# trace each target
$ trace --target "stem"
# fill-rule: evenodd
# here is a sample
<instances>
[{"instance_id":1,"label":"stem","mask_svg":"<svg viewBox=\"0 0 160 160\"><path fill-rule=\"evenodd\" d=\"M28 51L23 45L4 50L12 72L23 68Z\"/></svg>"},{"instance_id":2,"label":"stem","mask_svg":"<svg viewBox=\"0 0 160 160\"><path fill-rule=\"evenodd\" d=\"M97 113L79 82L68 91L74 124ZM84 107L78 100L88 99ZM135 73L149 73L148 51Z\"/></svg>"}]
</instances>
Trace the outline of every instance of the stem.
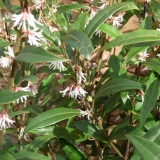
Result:
<instances>
[{"instance_id":1,"label":"stem","mask_svg":"<svg viewBox=\"0 0 160 160\"><path fill-rule=\"evenodd\" d=\"M97 149L97 156L98 160L102 160L101 156L101 152L99 144L99 142L96 138L95 140L95 144Z\"/></svg>"}]
</instances>

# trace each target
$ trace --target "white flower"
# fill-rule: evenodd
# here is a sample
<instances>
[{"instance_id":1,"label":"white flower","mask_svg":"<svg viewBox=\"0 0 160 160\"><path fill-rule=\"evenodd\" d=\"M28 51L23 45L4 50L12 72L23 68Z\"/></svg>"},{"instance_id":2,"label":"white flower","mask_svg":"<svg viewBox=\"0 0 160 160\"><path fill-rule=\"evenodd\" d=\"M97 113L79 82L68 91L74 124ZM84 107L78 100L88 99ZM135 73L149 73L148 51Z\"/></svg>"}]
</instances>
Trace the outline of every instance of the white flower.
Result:
<instances>
[{"instance_id":1,"label":"white flower","mask_svg":"<svg viewBox=\"0 0 160 160\"><path fill-rule=\"evenodd\" d=\"M12 124L16 121L11 120L8 115L5 109L4 109L0 115L0 130L3 130L10 127L10 124Z\"/></svg>"},{"instance_id":2,"label":"white flower","mask_svg":"<svg viewBox=\"0 0 160 160\"><path fill-rule=\"evenodd\" d=\"M142 98L142 104L144 101L144 97L145 93L141 90L139 90L141 98Z\"/></svg>"},{"instance_id":3,"label":"white flower","mask_svg":"<svg viewBox=\"0 0 160 160\"><path fill-rule=\"evenodd\" d=\"M156 30L160 31L160 29L158 27Z\"/></svg>"},{"instance_id":4,"label":"white flower","mask_svg":"<svg viewBox=\"0 0 160 160\"><path fill-rule=\"evenodd\" d=\"M146 58L149 57L149 53L148 55L147 50L144 51L139 53L138 54L138 60L140 60L142 62L146 61Z\"/></svg>"},{"instance_id":5,"label":"white flower","mask_svg":"<svg viewBox=\"0 0 160 160\"><path fill-rule=\"evenodd\" d=\"M78 84L81 84L83 80L84 83L86 80L85 76L83 75L85 75L79 67L75 67L75 71L76 69L78 73Z\"/></svg>"},{"instance_id":6,"label":"white flower","mask_svg":"<svg viewBox=\"0 0 160 160\"><path fill-rule=\"evenodd\" d=\"M66 92L70 92L67 94L72 98L77 99L80 95L80 97L84 97L88 92L87 92L84 90L83 89L80 85L76 84L71 84L71 85L64 90L65 91L60 91L60 94L61 92L63 97L68 93Z\"/></svg>"},{"instance_id":7,"label":"white flower","mask_svg":"<svg viewBox=\"0 0 160 160\"><path fill-rule=\"evenodd\" d=\"M22 137L24 132L25 126L21 126L20 129L19 136Z\"/></svg>"},{"instance_id":8,"label":"white flower","mask_svg":"<svg viewBox=\"0 0 160 160\"><path fill-rule=\"evenodd\" d=\"M35 95L39 92L37 92L37 88L36 85L35 85L31 82L29 80L27 88L28 87L27 91L28 90L29 91L34 95Z\"/></svg>"},{"instance_id":9,"label":"white flower","mask_svg":"<svg viewBox=\"0 0 160 160\"><path fill-rule=\"evenodd\" d=\"M9 56L2 57L4 56L1 56L0 61L0 65L2 68L6 68L10 66L11 66L12 62L13 62L12 58L16 57L14 56L13 47L12 49L9 45L8 50L8 52L4 51L6 52L3 52Z\"/></svg>"},{"instance_id":10,"label":"white flower","mask_svg":"<svg viewBox=\"0 0 160 160\"><path fill-rule=\"evenodd\" d=\"M117 116L115 120L115 122L120 121L118 120L122 117L118 116Z\"/></svg>"},{"instance_id":11,"label":"white flower","mask_svg":"<svg viewBox=\"0 0 160 160\"><path fill-rule=\"evenodd\" d=\"M29 8L28 9L24 9L24 11L23 11L18 15L14 14L12 19L14 22L14 27L17 26L18 26L18 29L20 29L20 27L24 27L23 28L25 32L29 26L34 27L32 28L36 28L36 24L43 25L35 19ZM25 23L28 22L28 24Z\"/></svg>"},{"instance_id":12,"label":"white flower","mask_svg":"<svg viewBox=\"0 0 160 160\"><path fill-rule=\"evenodd\" d=\"M99 10L105 9L104 8L109 5L109 3L105 0L101 0L102 4L99 8L98 6Z\"/></svg>"},{"instance_id":13,"label":"white flower","mask_svg":"<svg viewBox=\"0 0 160 160\"><path fill-rule=\"evenodd\" d=\"M16 87L15 90L15 92L22 91L30 92L28 91L30 91L28 87ZM27 95L23 96L21 96L18 100L17 98L17 103L23 102L22 103L26 100L27 100Z\"/></svg>"},{"instance_id":14,"label":"white flower","mask_svg":"<svg viewBox=\"0 0 160 160\"><path fill-rule=\"evenodd\" d=\"M33 0L34 6L38 9L42 8L44 4L44 0Z\"/></svg>"},{"instance_id":15,"label":"white flower","mask_svg":"<svg viewBox=\"0 0 160 160\"><path fill-rule=\"evenodd\" d=\"M43 36L41 32L35 32L38 30L35 29L33 30L27 30L25 33L28 39L28 41L27 41L30 45L34 45L38 46L42 45L38 42L41 40L43 40Z\"/></svg>"},{"instance_id":16,"label":"white flower","mask_svg":"<svg viewBox=\"0 0 160 160\"><path fill-rule=\"evenodd\" d=\"M51 62L51 64L49 66L50 69L54 68L53 69L53 70L57 69L61 71L60 72L64 70L66 70L66 68L63 64L63 62L59 61L53 61L55 62Z\"/></svg>"},{"instance_id":17,"label":"white flower","mask_svg":"<svg viewBox=\"0 0 160 160\"><path fill-rule=\"evenodd\" d=\"M160 54L159 52L156 56L159 58L160 58Z\"/></svg>"},{"instance_id":18,"label":"white flower","mask_svg":"<svg viewBox=\"0 0 160 160\"><path fill-rule=\"evenodd\" d=\"M17 37L18 36L14 33L12 33L10 38L14 43L16 41Z\"/></svg>"},{"instance_id":19,"label":"white flower","mask_svg":"<svg viewBox=\"0 0 160 160\"><path fill-rule=\"evenodd\" d=\"M82 97L86 97L84 96L89 92L87 92L84 90L83 89L80 85L76 84L78 85L75 85L73 90L69 93L69 96L72 98L77 99L78 96Z\"/></svg>"},{"instance_id":20,"label":"white flower","mask_svg":"<svg viewBox=\"0 0 160 160\"><path fill-rule=\"evenodd\" d=\"M49 26L50 31L53 32L59 31L60 30L56 27Z\"/></svg>"},{"instance_id":21,"label":"white flower","mask_svg":"<svg viewBox=\"0 0 160 160\"><path fill-rule=\"evenodd\" d=\"M113 26L117 28L121 27L123 25L121 23L124 21L120 18L122 17L112 17L113 19Z\"/></svg>"},{"instance_id":22,"label":"white flower","mask_svg":"<svg viewBox=\"0 0 160 160\"><path fill-rule=\"evenodd\" d=\"M147 3L151 2L151 0L145 0L146 4Z\"/></svg>"},{"instance_id":23,"label":"white flower","mask_svg":"<svg viewBox=\"0 0 160 160\"><path fill-rule=\"evenodd\" d=\"M81 114L80 117L88 116L87 117L87 119L90 120L92 116L92 109L90 110L89 111L87 107L87 110L84 111L79 109Z\"/></svg>"}]
</instances>

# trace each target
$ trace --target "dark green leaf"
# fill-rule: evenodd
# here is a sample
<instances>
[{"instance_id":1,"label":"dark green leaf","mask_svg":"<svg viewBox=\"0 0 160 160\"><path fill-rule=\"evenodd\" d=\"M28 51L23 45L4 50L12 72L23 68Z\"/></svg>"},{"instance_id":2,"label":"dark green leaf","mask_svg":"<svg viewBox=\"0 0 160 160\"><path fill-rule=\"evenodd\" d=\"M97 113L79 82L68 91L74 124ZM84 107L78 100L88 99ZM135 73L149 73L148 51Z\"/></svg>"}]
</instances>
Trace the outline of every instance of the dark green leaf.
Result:
<instances>
[{"instance_id":1,"label":"dark green leaf","mask_svg":"<svg viewBox=\"0 0 160 160\"><path fill-rule=\"evenodd\" d=\"M85 134L90 137L93 137L98 139L104 142L106 141L104 136L102 132L99 127L94 124L89 122L90 121L82 120L80 121L75 124L76 128L77 128Z\"/></svg>"},{"instance_id":2,"label":"dark green leaf","mask_svg":"<svg viewBox=\"0 0 160 160\"><path fill-rule=\"evenodd\" d=\"M118 78L119 79L115 79L108 81L101 86L96 95L96 98L101 97L106 95L115 93L123 90L134 89L141 88L141 83L126 79Z\"/></svg>"},{"instance_id":3,"label":"dark green leaf","mask_svg":"<svg viewBox=\"0 0 160 160\"><path fill-rule=\"evenodd\" d=\"M90 40L85 33L79 30L73 30L71 31L67 34L68 35L62 37L62 41L63 40L67 43L72 47L78 50L85 58L90 59L90 56L94 50L94 49Z\"/></svg>"},{"instance_id":4,"label":"dark green leaf","mask_svg":"<svg viewBox=\"0 0 160 160\"><path fill-rule=\"evenodd\" d=\"M40 114L30 121L25 128L24 134L25 133L33 129L40 128L55 124L56 123L69 118L71 117L78 116L80 115L80 111L78 110L67 108L54 108L56 109L49 110Z\"/></svg>"},{"instance_id":5,"label":"dark green leaf","mask_svg":"<svg viewBox=\"0 0 160 160\"><path fill-rule=\"evenodd\" d=\"M59 7L56 13L59 14L60 14L69 10L74 9L74 10L77 9L81 8L88 9L89 9L89 7L84 5L78 4L73 4L69 5L66 5Z\"/></svg>"},{"instance_id":6,"label":"dark green leaf","mask_svg":"<svg viewBox=\"0 0 160 160\"><path fill-rule=\"evenodd\" d=\"M18 84L19 83L20 83L24 81L30 81L34 83L36 83L38 81L38 77L33 75L27 75L23 77L19 80Z\"/></svg>"},{"instance_id":7,"label":"dark green leaf","mask_svg":"<svg viewBox=\"0 0 160 160\"><path fill-rule=\"evenodd\" d=\"M156 143L152 142L151 141L139 136L127 135L126 136L134 145L137 150L137 151L139 154L143 159L144 160L159 160L160 158L160 153L159 155L160 148Z\"/></svg>"},{"instance_id":8,"label":"dark green leaf","mask_svg":"<svg viewBox=\"0 0 160 160\"><path fill-rule=\"evenodd\" d=\"M0 150L0 160L16 160L10 153L4 150Z\"/></svg>"},{"instance_id":9,"label":"dark green leaf","mask_svg":"<svg viewBox=\"0 0 160 160\"><path fill-rule=\"evenodd\" d=\"M59 61L67 61L66 59L60 58L50 52L49 52L44 49L40 47L32 46L28 46L24 48L14 59L18 61L32 63L46 62Z\"/></svg>"},{"instance_id":10,"label":"dark green leaf","mask_svg":"<svg viewBox=\"0 0 160 160\"><path fill-rule=\"evenodd\" d=\"M14 116L26 113L29 113L29 111L21 110L22 111L17 111L9 113L9 117L14 117Z\"/></svg>"},{"instance_id":11,"label":"dark green leaf","mask_svg":"<svg viewBox=\"0 0 160 160\"><path fill-rule=\"evenodd\" d=\"M2 39L0 37L0 48L6 47L15 43L12 42L6 42Z\"/></svg>"},{"instance_id":12,"label":"dark green leaf","mask_svg":"<svg viewBox=\"0 0 160 160\"><path fill-rule=\"evenodd\" d=\"M32 152L21 152L14 154L14 156L16 159L17 160L51 160L51 158L49 158L41 154Z\"/></svg>"},{"instance_id":13,"label":"dark green leaf","mask_svg":"<svg viewBox=\"0 0 160 160\"><path fill-rule=\"evenodd\" d=\"M114 4L111 6L106 7L98 12L99 13L95 15L92 20L91 20L86 28L85 32L88 36L90 38L101 24L105 22L109 17L116 13L125 11L127 10L138 9L136 5L134 3L130 2L124 2L120 3Z\"/></svg>"},{"instance_id":14,"label":"dark green leaf","mask_svg":"<svg viewBox=\"0 0 160 160\"><path fill-rule=\"evenodd\" d=\"M157 79L153 81L147 89L144 96L144 101L142 106L142 110L140 122L140 123L142 127L149 113L152 109L154 105L157 100L159 91L160 81L159 79Z\"/></svg>"},{"instance_id":15,"label":"dark green leaf","mask_svg":"<svg viewBox=\"0 0 160 160\"><path fill-rule=\"evenodd\" d=\"M4 104L11 103L14 101L15 101L21 97L27 95L33 95L29 92L20 91L18 92L13 92L15 93L6 90L4 91L0 91L0 104Z\"/></svg>"},{"instance_id":16,"label":"dark green leaf","mask_svg":"<svg viewBox=\"0 0 160 160\"><path fill-rule=\"evenodd\" d=\"M62 148L65 152L69 158L71 160L87 160L88 159L86 155L79 149L72 144L66 140L64 139L60 139L60 144Z\"/></svg>"},{"instance_id":17,"label":"dark green leaf","mask_svg":"<svg viewBox=\"0 0 160 160\"><path fill-rule=\"evenodd\" d=\"M129 33L125 33L125 34L119 36L105 45L103 48L104 49L108 49L112 47L120 46L121 45L125 45L137 43L146 42L154 42L159 41L160 37L160 32L155 30L150 30L150 31L143 29L138 29L140 30L136 30Z\"/></svg>"},{"instance_id":18,"label":"dark green leaf","mask_svg":"<svg viewBox=\"0 0 160 160\"><path fill-rule=\"evenodd\" d=\"M160 22L160 3L158 1L152 0L151 1L150 3L149 3L151 7L152 10L156 16L156 17Z\"/></svg>"}]
</instances>

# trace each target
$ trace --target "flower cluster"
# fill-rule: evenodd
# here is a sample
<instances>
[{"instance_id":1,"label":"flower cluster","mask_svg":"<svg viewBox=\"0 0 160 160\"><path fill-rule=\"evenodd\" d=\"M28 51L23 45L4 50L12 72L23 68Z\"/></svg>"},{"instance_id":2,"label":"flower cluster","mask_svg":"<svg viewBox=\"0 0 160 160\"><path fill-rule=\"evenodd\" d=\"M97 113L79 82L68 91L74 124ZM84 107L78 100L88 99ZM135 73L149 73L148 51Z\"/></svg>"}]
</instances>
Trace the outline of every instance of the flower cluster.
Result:
<instances>
[{"instance_id":1,"label":"flower cluster","mask_svg":"<svg viewBox=\"0 0 160 160\"><path fill-rule=\"evenodd\" d=\"M0 115L0 130L3 130L10 127L10 125L14 123L16 121L11 120L8 115L5 109L4 109Z\"/></svg>"},{"instance_id":2,"label":"flower cluster","mask_svg":"<svg viewBox=\"0 0 160 160\"><path fill-rule=\"evenodd\" d=\"M62 93L63 98L67 93L68 92L69 92L68 95L72 98L76 99L80 96L81 97L83 97L88 93L84 90L83 89L79 84L73 83L75 84L72 84L65 89L65 90L59 92Z\"/></svg>"},{"instance_id":3,"label":"flower cluster","mask_svg":"<svg viewBox=\"0 0 160 160\"><path fill-rule=\"evenodd\" d=\"M149 57L149 53L148 55L147 50L146 49L145 51L138 53L138 60L142 62L146 61L146 58Z\"/></svg>"}]
</instances>

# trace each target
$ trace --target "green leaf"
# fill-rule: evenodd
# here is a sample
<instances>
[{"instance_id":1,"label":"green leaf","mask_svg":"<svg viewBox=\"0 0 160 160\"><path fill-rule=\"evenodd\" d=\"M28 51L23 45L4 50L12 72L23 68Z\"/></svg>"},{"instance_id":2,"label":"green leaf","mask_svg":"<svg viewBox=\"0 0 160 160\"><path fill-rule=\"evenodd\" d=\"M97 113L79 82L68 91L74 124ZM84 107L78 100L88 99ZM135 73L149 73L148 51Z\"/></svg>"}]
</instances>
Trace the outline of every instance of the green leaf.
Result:
<instances>
[{"instance_id":1,"label":"green leaf","mask_svg":"<svg viewBox=\"0 0 160 160\"><path fill-rule=\"evenodd\" d=\"M60 138L71 139L69 140L81 139L85 137L83 133L78 130L67 127L66 127L57 126L53 127L53 135L58 137Z\"/></svg>"},{"instance_id":2,"label":"green leaf","mask_svg":"<svg viewBox=\"0 0 160 160\"><path fill-rule=\"evenodd\" d=\"M136 9L138 10L137 6L132 2L124 2L120 3L114 4L111 6L106 7L98 12L89 23L87 27L86 28L85 32L88 36L90 38L101 24L105 22L109 17L116 13L125 11L129 10Z\"/></svg>"},{"instance_id":3,"label":"green leaf","mask_svg":"<svg viewBox=\"0 0 160 160\"><path fill-rule=\"evenodd\" d=\"M29 151L35 151L35 149L42 148L44 144L45 143L51 139L52 137L53 139L53 135L51 136L52 135L48 136L42 136L35 138L33 142L32 141L29 145L25 145L27 146L23 149L24 152Z\"/></svg>"},{"instance_id":4,"label":"green leaf","mask_svg":"<svg viewBox=\"0 0 160 160\"><path fill-rule=\"evenodd\" d=\"M143 136L145 133L139 129L135 127L131 126L124 126L126 127L118 128L120 129L116 132L110 134L110 140L125 140L126 139L125 135L127 134L132 135Z\"/></svg>"},{"instance_id":5,"label":"green leaf","mask_svg":"<svg viewBox=\"0 0 160 160\"><path fill-rule=\"evenodd\" d=\"M82 120L80 121L75 124L76 128L77 128L85 134L90 137L93 137L100 140L104 142L106 141L104 136L102 132L99 127L94 124L89 122L90 121Z\"/></svg>"},{"instance_id":6,"label":"green leaf","mask_svg":"<svg viewBox=\"0 0 160 160\"><path fill-rule=\"evenodd\" d=\"M67 43L72 47L78 50L85 58L90 59L90 56L94 50L94 49L90 40L85 33L79 30L73 30L71 31L67 34L68 35L62 37L62 41L63 40Z\"/></svg>"},{"instance_id":7,"label":"green leaf","mask_svg":"<svg viewBox=\"0 0 160 160\"><path fill-rule=\"evenodd\" d=\"M103 48L104 49L108 49L112 47L120 46L121 45L125 45L137 43L146 42L155 42L160 40L160 32L156 30L148 30L150 31L143 29L138 29L140 30L136 30L129 33L125 33L125 34L119 36L105 45Z\"/></svg>"},{"instance_id":8,"label":"green leaf","mask_svg":"<svg viewBox=\"0 0 160 160\"><path fill-rule=\"evenodd\" d=\"M127 55L123 64L123 65L127 63L129 61L135 56L139 53L143 51L148 48L151 44L156 43L154 42L141 42L143 43L138 43L132 46L128 53L127 54Z\"/></svg>"},{"instance_id":9,"label":"green leaf","mask_svg":"<svg viewBox=\"0 0 160 160\"><path fill-rule=\"evenodd\" d=\"M140 28L142 29L146 29L150 30L152 26L152 15L148 15L142 22Z\"/></svg>"},{"instance_id":10,"label":"green leaf","mask_svg":"<svg viewBox=\"0 0 160 160\"><path fill-rule=\"evenodd\" d=\"M104 23L104 25L103 23L100 27L99 25L99 30L100 30L105 33L109 36L113 38L115 38L120 35L122 35L121 31L119 29L118 31L116 27L115 29L115 27Z\"/></svg>"},{"instance_id":11,"label":"green leaf","mask_svg":"<svg viewBox=\"0 0 160 160\"><path fill-rule=\"evenodd\" d=\"M13 92L15 93L6 90L4 91L0 91L0 104L4 104L11 103L16 100L23 96L28 95L33 95L29 92L20 91L18 92Z\"/></svg>"},{"instance_id":12,"label":"green leaf","mask_svg":"<svg viewBox=\"0 0 160 160\"><path fill-rule=\"evenodd\" d=\"M160 3L158 1L152 0L151 1L150 3L149 3L153 12L156 16L156 17L160 22Z\"/></svg>"},{"instance_id":13,"label":"green leaf","mask_svg":"<svg viewBox=\"0 0 160 160\"><path fill-rule=\"evenodd\" d=\"M67 108L54 108L56 109L49 110L40 114L30 121L25 128L24 134L25 133L33 129L40 128L55 124L56 123L69 118L71 117L78 116L80 115L80 111L78 110Z\"/></svg>"},{"instance_id":14,"label":"green leaf","mask_svg":"<svg viewBox=\"0 0 160 160\"><path fill-rule=\"evenodd\" d=\"M10 153L4 150L0 150L0 160L16 160Z\"/></svg>"},{"instance_id":15,"label":"green leaf","mask_svg":"<svg viewBox=\"0 0 160 160\"><path fill-rule=\"evenodd\" d=\"M38 77L33 75L27 75L23 77L19 80L18 84L19 83L20 83L24 81L30 81L34 83L37 83L38 79Z\"/></svg>"},{"instance_id":16,"label":"green leaf","mask_svg":"<svg viewBox=\"0 0 160 160\"><path fill-rule=\"evenodd\" d=\"M59 7L56 13L56 14L60 14L69 10L74 9L74 10L77 9L81 8L88 9L89 9L89 7L84 5L78 4L73 4L69 5L66 5Z\"/></svg>"},{"instance_id":17,"label":"green leaf","mask_svg":"<svg viewBox=\"0 0 160 160\"><path fill-rule=\"evenodd\" d=\"M6 42L2 39L0 37L0 48L6 47L15 43L12 42Z\"/></svg>"},{"instance_id":18,"label":"green leaf","mask_svg":"<svg viewBox=\"0 0 160 160\"><path fill-rule=\"evenodd\" d=\"M115 79L108 81L101 86L96 94L95 98L101 97L106 95L115 93L123 90L134 89L141 88L141 83L126 79L118 78L119 79Z\"/></svg>"},{"instance_id":19,"label":"green leaf","mask_svg":"<svg viewBox=\"0 0 160 160\"><path fill-rule=\"evenodd\" d=\"M49 158L41 154L32 152L21 152L14 154L14 156L16 159L17 160L51 160L51 158Z\"/></svg>"},{"instance_id":20,"label":"green leaf","mask_svg":"<svg viewBox=\"0 0 160 160\"><path fill-rule=\"evenodd\" d=\"M9 117L13 117L21 114L28 113L29 113L29 111L23 110L19 111L17 111L9 113Z\"/></svg>"},{"instance_id":21,"label":"green leaf","mask_svg":"<svg viewBox=\"0 0 160 160\"><path fill-rule=\"evenodd\" d=\"M160 156L159 152L160 150L160 145L159 147L156 143L152 142L151 141L139 136L127 135L126 136L134 145L137 150L137 151L142 158L144 160L159 160Z\"/></svg>"},{"instance_id":22,"label":"green leaf","mask_svg":"<svg viewBox=\"0 0 160 160\"><path fill-rule=\"evenodd\" d=\"M64 139L60 139L60 144L62 148L65 152L69 158L71 160L87 160L88 159L86 155L79 149L72 144L66 140Z\"/></svg>"},{"instance_id":23,"label":"green leaf","mask_svg":"<svg viewBox=\"0 0 160 160\"><path fill-rule=\"evenodd\" d=\"M24 48L14 59L18 61L32 63L46 62L59 61L67 61L66 59L62 58L60 58L50 52L49 52L44 49L40 47L32 46L28 46Z\"/></svg>"},{"instance_id":24,"label":"green leaf","mask_svg":"<svg viewBox=\"0 0 160 160\"><path fill-rule=\"evenodd\" d=\"M158 73L159 75L160 73L160 61L156 58L151 58L145 62L143 62L143 64L152 70Z\"/></svg>"},{"instance_id":25,"label":"green leaf","mask_svg":"<svg viewBox=\"0 0 160 160\"><path fill-rule=\"evenodd\" d=\"M142 127L148 115L152 109L154 105L157 100L159 92L160 80L158 79L157 79L153 81L147 89L144 96L144 101L142 106L142 110L140 122L140 124Z\"/></svg>"},{"instance_id":26,"label":"green leaf","mask_svg":"<svg viewBox=\"0 0 160 160\"><path fill-rule=\"evenodd\" d=\"M112 96L108 98L104 104L103 112L103 116L105 116L105 114L110 113L115 107L120 97L120 94L118 93L114 93L116 94L110 95Z\"/></svg>"},{"instance_id":27,"label":"green leaf","mask_svg":"<svg viewBox=\"0 0 160 160\"><path fill-rule=\"evenodd\" d=\"M86 24L86 22L88 18L88 13L84 12L84 13L78 15L78 16L72 26L71 25L71 30L75 29L80 30L82 30L83 31Z\"/></svg>"}]
</instances>

